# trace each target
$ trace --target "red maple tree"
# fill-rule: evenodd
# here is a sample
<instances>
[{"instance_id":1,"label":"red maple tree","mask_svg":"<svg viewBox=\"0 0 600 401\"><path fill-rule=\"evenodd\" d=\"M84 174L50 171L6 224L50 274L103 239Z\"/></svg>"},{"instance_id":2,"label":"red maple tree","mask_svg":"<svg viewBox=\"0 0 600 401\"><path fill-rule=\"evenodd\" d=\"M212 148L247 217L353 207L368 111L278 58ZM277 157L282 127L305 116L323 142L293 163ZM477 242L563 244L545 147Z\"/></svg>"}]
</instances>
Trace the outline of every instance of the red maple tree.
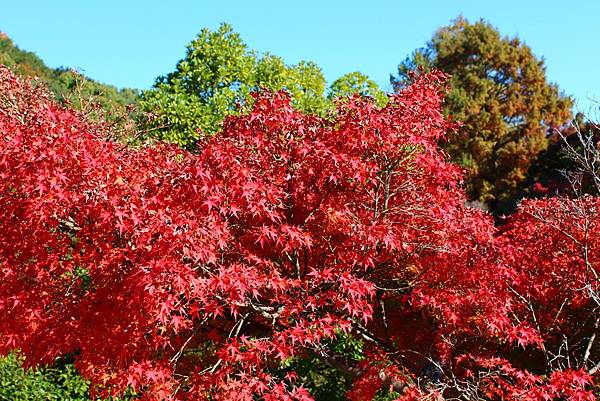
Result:
<instances>
[{"instance_id":1,"label":"red maple tree","mask_svg":"<svg viewBox=\"0 0 600 401\"><path fill-rule=\"evenodd\" d=\"M73 355L78 371L107 395L131 388L150 400L255 400L311 400L311 396L295 373L278 374L282 361L312 355L355 379L349 399L370 400L380 391L394 391L400 400L441 398L535 400L593 400L600 360L595 338L599 320L598 277L598 199L545 199L527 203L499 230L486 213L467 206L459 171L436 145L453 127L441 113L445 76L437 72L423 75L381 109L360 96L340 103L337 112L324 119L294 111L285 93L257 95L252 113L226 119L222 133L199 143L195 154L162 143L130 148L108 140L107 127L55 104L37 84L19 80L5 68L0 69L0 353L19 348L30 365L53 362L58 356ZM336 353L331 341L342 336L362 338L364 359L357 361Z\"/></svg>"}]
</instances>

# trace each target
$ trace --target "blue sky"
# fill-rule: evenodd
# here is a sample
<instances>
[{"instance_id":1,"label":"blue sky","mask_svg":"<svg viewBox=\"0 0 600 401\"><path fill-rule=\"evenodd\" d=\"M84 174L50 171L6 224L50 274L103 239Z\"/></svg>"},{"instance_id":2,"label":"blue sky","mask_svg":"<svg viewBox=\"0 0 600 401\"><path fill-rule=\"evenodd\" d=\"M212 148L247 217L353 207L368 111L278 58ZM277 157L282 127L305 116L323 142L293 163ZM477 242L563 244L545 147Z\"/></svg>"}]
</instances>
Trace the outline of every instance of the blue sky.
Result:
<instances>
[{"instance_id":1,"label":"blue sky","mask_svg":"<svg viewBox=\"0 0 600 401\"><path fill-rule=\"evenodd\" d=\"M517 35L529 45L537 56L545 58L549 79L557 83L564 92L577 97L579 109L599 108L587 98L600 99L600 0L539 0L472 1L430 0L394 1L372 0L235 1L225 0L167 1L149 0L25 1L5 1L0 18L0 30L8 34L21 48L35 52L51 67L65 66L78 68L91 78L120 87L149 88L157 76L168 73L184 55L186 45L204 26L215 30L221 22L229 22L251 48L262 52L267 51L282 57L289 63L310 59L318 64L330 82L345 73L357 70L367 74L386 89L390 89L389 74L395 72L399 62L429 39L437 28L448 23L460 14L471 20L485 18L507 36Z\"/></svg>"}]
</instances>

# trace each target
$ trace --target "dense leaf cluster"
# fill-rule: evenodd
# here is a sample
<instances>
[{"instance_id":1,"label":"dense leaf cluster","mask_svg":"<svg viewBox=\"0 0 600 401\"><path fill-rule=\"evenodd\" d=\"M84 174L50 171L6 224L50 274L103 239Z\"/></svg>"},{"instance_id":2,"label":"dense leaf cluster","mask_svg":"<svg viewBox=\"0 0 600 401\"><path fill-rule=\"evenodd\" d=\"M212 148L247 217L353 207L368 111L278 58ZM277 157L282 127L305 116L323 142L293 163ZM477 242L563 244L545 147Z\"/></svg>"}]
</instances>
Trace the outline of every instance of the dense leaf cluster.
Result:
<instances>
[{"instance_id":1,"label":"dense leaf cluster","mask_svg":"<svg viewBox=\"0 0 600 401\"><path fill-rule=\"evenodd\" d=\"M52 362L64 354L75 355L75 368L105 395L132 389L149 400L218 399L310 400L313 396L294 367L314 357L353 382L347 398L364 401L387 394L399 400L447 398L525 400L596 400L600 352L595 340L600 321L599 264L600 206L598 198L554 198L525 202L500 230L488 214L467 206L459 168L449 163L437 142L456 127L443 117L444 74L423 74L381 108L360 95L340 103L332 119L298 112L284 92L256 95L251 113L225 118L222 132L203 140L194 153L160 143L132 149L107 140L102 126L54 103L42 89L19 79L3 67L0 78L0 206L0 351L21 350L28 365Z\"/></svg>"}]
</instances>

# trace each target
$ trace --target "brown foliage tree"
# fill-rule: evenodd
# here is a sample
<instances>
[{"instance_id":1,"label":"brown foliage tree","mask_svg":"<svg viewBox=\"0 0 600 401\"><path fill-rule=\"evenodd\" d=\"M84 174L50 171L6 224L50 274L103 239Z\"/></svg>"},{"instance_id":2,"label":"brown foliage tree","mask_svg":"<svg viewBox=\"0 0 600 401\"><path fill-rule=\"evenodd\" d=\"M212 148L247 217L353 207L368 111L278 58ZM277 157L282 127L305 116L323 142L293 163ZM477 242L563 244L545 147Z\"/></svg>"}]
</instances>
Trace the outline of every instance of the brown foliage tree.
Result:
<instances>
[{"instance_id":1,"label":"brown foliage tree","mask_svg":"<svg viewBox=\"0 0 600 401\"><path fill-rule=\"evenodd\" d=\"M466 188L472 199L486 203L492 211L501 212L512 202L520 183L524 180L532 160L548 146L547 134L549 129L561 126L570 120L572 99L560 93L557 86L547 82L544 61L536 58L531 49L519 39L504 37L488 22L482 20L471 24L465 19L460 17L450 25L439 29L428 44L399 65L398 76L390 78L396 89L404 87L411 79L410 72L419 67L428 70L432 68L439 69L451 75L451 90L445 101L445 112L464 124L459 134L449 138L445 147L455 161L467 169Z\"/></svg>"}]
</instances>

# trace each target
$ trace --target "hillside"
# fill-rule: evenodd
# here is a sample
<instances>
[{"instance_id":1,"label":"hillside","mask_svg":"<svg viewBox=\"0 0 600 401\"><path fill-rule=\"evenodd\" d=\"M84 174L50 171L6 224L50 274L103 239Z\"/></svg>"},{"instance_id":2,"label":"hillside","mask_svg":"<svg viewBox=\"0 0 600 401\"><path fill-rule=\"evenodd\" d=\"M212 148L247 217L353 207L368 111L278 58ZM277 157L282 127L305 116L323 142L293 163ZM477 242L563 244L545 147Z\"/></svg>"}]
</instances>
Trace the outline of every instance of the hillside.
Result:
<instances>
[{"instance_id":1,"label":"hillside","mask_svg":"<svg viewBox=\"0 0 600 401\"><path fill-rule=\"evenodd\" d=\"M35 76L42 80L57 98L61 102L69 101L77 108L79 99L88 99L92 98L104 108L108 110L117 106L125 106L136 102L138 97L138 91L134 89L119 89L113 86L99 83L67 68L50 68L34 53L20 49L5 33L0 32L0 64L4 64L21 76Z\"/></svg>"}]
</instances>

